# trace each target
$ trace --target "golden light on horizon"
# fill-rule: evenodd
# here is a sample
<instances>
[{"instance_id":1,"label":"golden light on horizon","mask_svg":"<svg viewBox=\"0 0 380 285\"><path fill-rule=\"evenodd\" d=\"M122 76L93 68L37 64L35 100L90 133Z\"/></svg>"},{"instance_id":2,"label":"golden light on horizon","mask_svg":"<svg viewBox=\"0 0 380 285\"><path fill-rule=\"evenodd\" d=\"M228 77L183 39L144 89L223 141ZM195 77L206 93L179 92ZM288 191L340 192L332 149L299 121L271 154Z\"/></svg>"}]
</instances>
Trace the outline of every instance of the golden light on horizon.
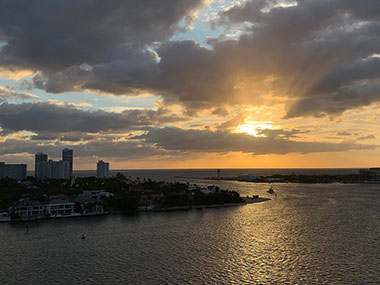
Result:
<instances>
[{"instance_id":1,"label":"golden light on horizon","mask_svg":"<svg viewBox=\"0 0 380 285\"><path fill-rule=\"evenodd\" d=\"M263 137L266 135L260 134L260 130L269 129L273 129L273 122L269 121L247 121L243 124L238 126L235 131L238 133L244 133L257 137Z\"/></svg>"}]
</instances>

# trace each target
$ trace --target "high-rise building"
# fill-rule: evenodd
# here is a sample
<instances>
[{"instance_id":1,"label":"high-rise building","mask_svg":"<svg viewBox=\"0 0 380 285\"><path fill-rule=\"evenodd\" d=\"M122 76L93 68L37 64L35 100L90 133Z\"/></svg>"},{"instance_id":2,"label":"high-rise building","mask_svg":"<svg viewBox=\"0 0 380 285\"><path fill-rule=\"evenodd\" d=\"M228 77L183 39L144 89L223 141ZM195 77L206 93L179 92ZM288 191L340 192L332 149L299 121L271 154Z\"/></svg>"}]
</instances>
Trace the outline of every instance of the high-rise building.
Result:
<instances>
[{"instance_id":1,"label":"high-rise building","mask_svg":"<svg viewBox=\"0 0 380 285\"><path fill-rule=\"evenodd\" d=\"M3 164L3 178L10 178L18 180L23 180L26 178L27 174L27 165L25 164Z\"/></svg>"},{"instance_id":2,"label":"high-rise building","mask_svg":"<svg viewBox=\"0 0 380 285\"><path fill-rule=\"evenodd\" d=\"M73 175L72 176L73 168L73 151L74 150L65 148L62 152L62 161L66 161L69 162L69 169L70 179Z\"/></svg>"},{"instance_id":3,"label":"high-rise building","mask_svg":"<svg viewBox=\"0 0 380 285\"><path fill-rule=\"evenodd\" d=\"M49 160L48 165L48 178L55 179L69 179L70 177L70 165L68 161L57 161Z\"/></svg>"},{"instance_id":4,"label":"high-rise building","mask_svg":"<svg viewBox=\"0 0 380 285\"><path fill-rule=\"evenodd\" d=\"M97 178L99 178L104 179L109 177L109 163L104 162L103 160L99 160L97 164Z\"/></svg>"},{"instance_id":5,"label":"high-rise building","mask_svg":"<svg viewBox=\"0 0 380 285\"><path fill-rule=\"evenodd\" d=\"M36 154L35 155L35 177L40 179L47 178L48 176L48 155L41 152Z\"/></svg>"},{"instance_id":6,"label":"high-rise building","mask_svg":"<svg viewBox=\"0 0 380 285\"><path fill-rule=\"evenodd\" d=\"M4 162L0 162L0 179L3 179L4 177L4 169L5 163Z\"/></svg>"}]
</instances>

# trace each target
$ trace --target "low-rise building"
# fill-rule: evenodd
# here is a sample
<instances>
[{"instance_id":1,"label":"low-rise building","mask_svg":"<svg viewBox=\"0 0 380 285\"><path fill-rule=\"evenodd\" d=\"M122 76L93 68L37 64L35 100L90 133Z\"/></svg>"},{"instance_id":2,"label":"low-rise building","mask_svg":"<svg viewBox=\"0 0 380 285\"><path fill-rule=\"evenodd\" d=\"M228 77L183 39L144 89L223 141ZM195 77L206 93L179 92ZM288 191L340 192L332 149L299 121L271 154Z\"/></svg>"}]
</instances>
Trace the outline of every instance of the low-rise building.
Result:
<instances>
[{"instance_id":1,"label":"low-rise building","mask_svg":"<svg viewBox=\"0 0 380 285\"><path fill-rule=\"evenodd\" d=\"M59 199L54 199L45 205L45 207L47 215L52 216L70 216L74 214L75 212L75 203L71 202L67 200Z\"/></svg>"},{"instance_id":2,"label":"low-rise building","mask_svg":"<svg viewBox=\"0 0 380 285\"><path fill-rule=\"evenodd\" d=\"M26 220L32 220L50 217L62 217L78 215L80 214L75 213L75 203L71 202L66 199L53 199L49 201L42 202L25 199L21 199L17 204L10 208L9 212L17 219Z\"/></svg>"},{"instance_id":3,"label":"low-rise building","mask_svg":"<svg viewBox=\"0 0 380 285\"><path fill-rule=\"evenodd\" d=\"M361 169L359 171L359 175L368 180L373 181L380 181L380 167L375 167L377 168Z\"/></svg>"},{"instance_id":4,"label":"low-rise building","mask_svg":"<svg viewBox=\"0 0 380 285\"><path fill-rule=\"evenodd\" d=\"M40 218L42 218L46 216L45 205L41 204L39 201L35 201L27 199L23 200L20 200L15 206L10 209L10 211L13 215L22 220L34 220Z\"/></svg>"}]
</instances>

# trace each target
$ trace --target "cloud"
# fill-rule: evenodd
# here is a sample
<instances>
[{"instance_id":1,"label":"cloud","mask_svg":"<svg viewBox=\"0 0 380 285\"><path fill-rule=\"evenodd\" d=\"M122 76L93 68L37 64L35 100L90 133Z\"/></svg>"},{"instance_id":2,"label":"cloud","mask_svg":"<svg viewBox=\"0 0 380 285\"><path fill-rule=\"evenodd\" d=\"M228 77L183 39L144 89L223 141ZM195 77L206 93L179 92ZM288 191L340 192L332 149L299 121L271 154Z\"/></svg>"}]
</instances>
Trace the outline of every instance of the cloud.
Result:
<instances>
[{"instance_id":1,"label":"cloud","mask_svg":"<svg viewBox=\"0 0 380 285\"><path fill-rule=\"evenodd\" d=\"M351 136L351 133L346 131L341 131L336 133L338 134L336 135L341 136Z\"/></svg>"},{"instance_id":2,"label":"cloud","mask_svg":"<svg viewBox=\"0 0 380 285\"><path fill-rule=\"evenodd\" d=\"M311 131L305 130L293 129L289 130L275 129L261 129L263 130L258 130L258 134L261 135L263 135L267 137L276 138L295 138L299 136L301 134L306 134L310 132Z\"/></svg>"},{"instance_id":3,"label":"cloud","mask_svg":"<svg viewBox=\"0 0 380 285\"><path fill-rule=\"evenodd\" d=\"M351 150L373 149L378 147L371 145L363 145L347 143L335 144L337 143L313 142L305 142L292 140L278 137L273 135L268 137L256 137L245 134L232 133L223 131L195 130L188 130L166 127L153 129L143 135L134 137L137 139L143 139L145 143L153 144L162 149L170 151L195 152L216 153L238 152L249 153L257 155L270 154L304 153L327 152L337 152Z\"/></svg>"},{"instance_id":4,"label":"cloud","mask_svg":"<svg viewBox=\"0 0 380 285\"><path fill-rule=\"evenodd\" d=\"M192 130L165 127L152 129L145 134L129 138L121 136L119 140L116 135L93 135L82 141L82 134L79 133L79 140L75 140L75 133L71 133L72 138L59 140L54 137L43 137L32 139L20 139L6 138L0 145L0 157L6 159L16 155L22 154L31 161L35 153L40 152L48 153L52 157L60 158L61 150L66 147L74 149L75 157L93 160L97 158L106 158L117 161L136 160L144 161L145 160L165 159L174 160L186 157L193 157L200 154L225 154L231 152L238 152L256 155L271 154L303 153L336 152L351 150L364 150L377 148L377 146L345 143L338 144L319 142L301 142L273 136L269 137L255 137L244 134L229 133L224 131Z\"/></svg>"},{"instance_id":5,"label":"cloud","mask_svg":"<svg viewBox=\"0 0 380 285\"><path fill-rule=\"evenodd\" d=\"M37 72L33 80L35 86L54 93L69 91L93 90L104 93L136 95L147 91L163 97L165 104L182 103L190 114L205 109L225 115L228 106L257 105L266 104L265 95L270 93L276 98L285 98L287 102L287 118L306 116L338 116L347 110L369 105L380 100L380 66L378 54L380 46L380 4L373 0L299 0L293 5L275 5L281 2L265 0L245 1L219 13L219 19L213 24L225 26L228 33L238 32L239 38L230 40L223 36L215 39L209 39L207 48L192 40L168 41L174 33L180 29L181 22L189 23L193 14L205 4L203 0L127 0L80 2L71 0L62 2L17 0L13 1L0 1L0 38L6 43L0 50L0 68L27 69Z\"/></svg>"},{"instance_id":6,"label":"cloud","mask_svg":"<svg viewBox=\"0 0 380 285\"><path fill-rule=\"evenodd\" d=\"M246 30L246 34L239 39L239 48L243 51L252 52L252 56L247 56L247 61L254 67L256 62L261 66L264 75L273 75L277 78L274 87L279 87L278 91L286 95L298 99L288 107L287 118L302 116L311 116L338 115L349 109L365 106L380 100L378 88L380 74L379 69L379 58L372 56L378 52L380 44L379 33L380 5L375 1L369 0L361 2L349 0L328 0L314 1L297 1L297 6L271 8L265 11L271 1L249 1L241 5L237 5L220 14L220 23L232 25L246 23L253 24Z\"/></svg>"},{"instance_id":7,"label":"cloud","mask_svg":"<svg viewBox=\"0 0 380 285\"><path fill-rule=\"evenodd\" d=\"M167 123L184 121L186 118L177 116L169 113L164 109L152 110L126 110L120 113L108 112L100 110L92 111L85 111L68 104L66 105L43 102L16 104L10 104L5 102L0 105L0 125L2 129L16 132L25 130L37 133L41 133L38 138L49 138L58 137L62 138L62 133L66 133L85 132L83 133L116 132L125 131L142 128L149 126ZM63 136L68 136L68 133Z\"/></svg>"},{"instance_id":8,"label":"cloud","mask_svg":"<svg viewBox=\"0 0 380 285\"><path fill-rule=\"evenodd\" d=\"M176 31L183 30L194 20L196 12L205 4L203 0L146 0L74 1L54 2L47 0L38 0L33 3L25 0L18 0L10 2L0 0L0 42L6 43L0 48L0 67L4 70L28 70L37 71L33 81L36 87L55 93L89 88L117 94L130 92L137 88L146 88L145 84L157 64L157 55L150 50L154 44L169 39Z\"/></svg>"},{"instance_id":9,"label":"cloud","mask_svg":"<svg viewBox=\"0 0 380 285\"><path fill-rule=\"evenodd\" d=\"M358 140L363 140L376 139L376 136L374 135L366 135L368 136L359 137Z\"/></svg>"},{"instance_id":10,"label":"cloud","mask_svg":"<svg viewBox=\"0 0 380 285\"><path fill-rule=\"evenodd\" d=\"M218 125L217 124L217 129L220 130L227 130L234 129L245 122L247 116L246 112L241 112L231 119Z\"/></svg>"},{"instance_id":11,"label":"cloud","mask_svg":"<svg viewBox=\"0 0 380 285\"><path fill-rule=\"evenodd\" d=\"M52 143L40 144L42 142L31 140L8 139L0 144L0 156L20 154L20 153L33 155L38 152L48 153L51 157L59 157L63 148L68 147L72 148L74 151L75 158L86 157L104 157L116 159L144 159L148 157L150 158L158 156L158 157L175 156L180 154L174 151L167 151L136 141L123 141L115 142L112 140L101 139L80 144L71 144L58 142L53 144Z\"/></svg>"},{"instance_id":12,"label":"cloud","mask_svg":"<svg viewBox=\"0 0 380 285\"><path fill-rule=\"evenodd\" d=\"M0 100L3 99L20 99L25 100L34 99L38 98L38 96L28 93L19 93L13 89L14 88L8 87L0 86Z\"/></svg>"}]
</instances>

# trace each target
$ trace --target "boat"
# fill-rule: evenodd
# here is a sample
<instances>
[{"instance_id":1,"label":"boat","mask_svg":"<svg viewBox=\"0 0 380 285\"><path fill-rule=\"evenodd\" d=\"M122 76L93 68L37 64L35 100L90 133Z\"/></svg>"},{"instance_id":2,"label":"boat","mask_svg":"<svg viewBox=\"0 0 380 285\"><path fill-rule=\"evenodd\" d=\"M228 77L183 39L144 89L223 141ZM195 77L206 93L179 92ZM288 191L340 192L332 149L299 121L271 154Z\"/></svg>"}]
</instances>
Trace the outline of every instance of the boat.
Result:
<instances>
[{"instance_id":1,"label":"boat","mask_svg":"<svg viewBox=\"0 0 380 285\"><path fill-rule=\"evenodd\" d=\"M267 193L272 194L276 193L275 192L271 186L268 191L267 192Z\"/></svg>"}]
</instances>

